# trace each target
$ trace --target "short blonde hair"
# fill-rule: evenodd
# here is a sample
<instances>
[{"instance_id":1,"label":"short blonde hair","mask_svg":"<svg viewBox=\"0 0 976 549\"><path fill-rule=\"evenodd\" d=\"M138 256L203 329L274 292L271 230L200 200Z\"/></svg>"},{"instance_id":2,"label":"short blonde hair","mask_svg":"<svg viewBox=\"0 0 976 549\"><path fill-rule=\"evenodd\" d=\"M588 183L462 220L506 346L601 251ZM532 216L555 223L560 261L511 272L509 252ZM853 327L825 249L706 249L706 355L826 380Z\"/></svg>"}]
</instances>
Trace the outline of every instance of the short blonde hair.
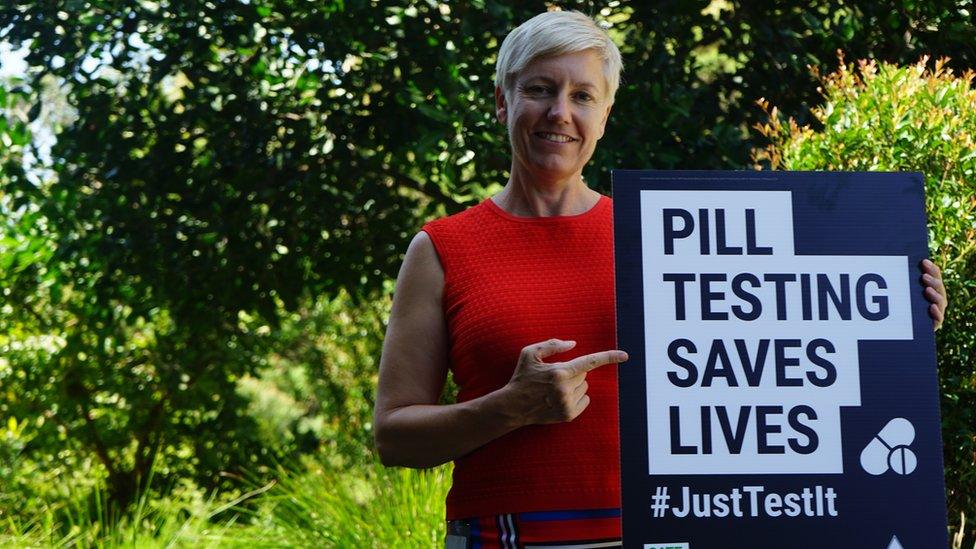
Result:
<instances>
[{"instance_id":1,"label":"short blonde hair","mask_svg":"<svg viewBox=\"0 0 976 549\"><path fill-rule=\"evenodd\" d=\"M519 72L536 59L590 50L594 50L603 60L605 82L611 103L619 85L622 62L620 51L604 30L599 27L593 19L578 11L550 11L536 15L511 31L504 40L499 51L496 63L495 84L507 94Z\"/></svg>"}]
</instances>

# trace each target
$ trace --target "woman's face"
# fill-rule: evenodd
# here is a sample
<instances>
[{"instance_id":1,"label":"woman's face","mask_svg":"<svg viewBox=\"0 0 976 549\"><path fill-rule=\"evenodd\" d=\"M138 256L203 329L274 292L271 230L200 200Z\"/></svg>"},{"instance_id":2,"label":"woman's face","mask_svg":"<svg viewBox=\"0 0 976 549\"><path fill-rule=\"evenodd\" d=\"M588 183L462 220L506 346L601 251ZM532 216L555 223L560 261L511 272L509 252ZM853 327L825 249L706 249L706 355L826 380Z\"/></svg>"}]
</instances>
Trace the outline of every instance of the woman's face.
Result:
<instances>
[{"instance_id":1,"label":"woman's face","mask_svg":"<svg viewBox=\"0 0 976 549\"><path fill-rule=\"evenodd\" d=\"M507 125L513 153L513 177L517 170L524 170L524 174L539 182L557 182L581 177L582 169L592 156L596 143L602 136L611 105L607 92L602 60L593 50L540 59L531 63L517 76L512 89L507 95L496 89L496 112L499 120Z\"/></svg>"}]
</instances>

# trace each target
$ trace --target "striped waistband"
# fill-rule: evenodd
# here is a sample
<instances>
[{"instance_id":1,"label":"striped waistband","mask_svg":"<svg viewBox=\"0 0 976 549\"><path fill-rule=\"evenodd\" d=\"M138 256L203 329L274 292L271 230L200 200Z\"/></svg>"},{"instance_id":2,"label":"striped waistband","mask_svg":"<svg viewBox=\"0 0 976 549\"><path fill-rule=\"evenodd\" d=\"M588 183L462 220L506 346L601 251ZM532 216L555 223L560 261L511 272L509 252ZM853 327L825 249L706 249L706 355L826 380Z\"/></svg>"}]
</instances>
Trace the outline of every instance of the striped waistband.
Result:
<instances>
[{"instance_id":1,"label":"striped waistband","mask_svg":"<svg viewBox=\"0 0 976 549\"><path fill-rule=\"evenodd\" d=\"M530 512L478 517L448 522L447 549L508 549L542 547L549 549L581 549L612 548L621 546L620 508Z\"/></svg>"}]
</instances>

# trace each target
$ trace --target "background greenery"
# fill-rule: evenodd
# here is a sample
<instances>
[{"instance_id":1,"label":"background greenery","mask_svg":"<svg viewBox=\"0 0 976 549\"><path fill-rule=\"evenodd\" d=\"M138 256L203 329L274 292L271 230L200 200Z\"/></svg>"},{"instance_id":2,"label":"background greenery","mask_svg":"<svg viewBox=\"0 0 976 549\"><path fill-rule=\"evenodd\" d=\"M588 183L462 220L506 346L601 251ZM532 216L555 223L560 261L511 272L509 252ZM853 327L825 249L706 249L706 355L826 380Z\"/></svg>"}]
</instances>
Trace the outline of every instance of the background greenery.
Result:
<instances>
[{"instance_id":1,"label":"background greenery","mask_svg":"<svg viewBox=\"0 0 976 549\"><path fill-rule=\"evenodd\" d=\"M289 0L81 1L11 1L0 4L0 40L29 49L27 73L0 81L0 521L11 544L270 544L269 531L292 544L389 544L403 536L403 520L429 527L408 539L422 547L439 538L446 470L423 473L376 469L372 453L370 419L377 363L392 279L408 240L428 217L459 211L496 191L508 176L506 133L492 118L492 69L499 42L513 26L551 5L543 2L344 1L300 3ZM591 185L608 193L611 167L683 168L916 169L926 172L932 251L945 270L953 301L948 322L938 336L950 521L976 511L976 459L973 224L976 125L971 78L955 76L976 65L972 1L639 2L554 2L598 17L621 47L626 69L607 133L586 174ZM839 49L849 58L890 62L836 72ZM914 65L925 54L950 60L927 74Z\"/></svg>"}]
</instances>

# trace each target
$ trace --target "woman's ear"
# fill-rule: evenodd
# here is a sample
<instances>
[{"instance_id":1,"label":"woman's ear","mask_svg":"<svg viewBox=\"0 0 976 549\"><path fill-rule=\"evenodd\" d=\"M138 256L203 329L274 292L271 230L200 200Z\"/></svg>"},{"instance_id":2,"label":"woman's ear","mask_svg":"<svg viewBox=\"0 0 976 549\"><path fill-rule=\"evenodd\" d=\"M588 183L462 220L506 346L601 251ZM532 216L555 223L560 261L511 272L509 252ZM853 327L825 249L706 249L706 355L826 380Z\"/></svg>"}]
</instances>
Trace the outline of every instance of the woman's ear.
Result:
<instances>
[{"instance_id":1,"label":"woman's ear","mask_svg":"<svg viewBox=\"0 0 976 549\"><path fill-rule=\"evenodd\" d=\"M498 86L495 87L496 117L500 123L507 125L507 103L504 91Z\"/></svg>"}]
</instances>

